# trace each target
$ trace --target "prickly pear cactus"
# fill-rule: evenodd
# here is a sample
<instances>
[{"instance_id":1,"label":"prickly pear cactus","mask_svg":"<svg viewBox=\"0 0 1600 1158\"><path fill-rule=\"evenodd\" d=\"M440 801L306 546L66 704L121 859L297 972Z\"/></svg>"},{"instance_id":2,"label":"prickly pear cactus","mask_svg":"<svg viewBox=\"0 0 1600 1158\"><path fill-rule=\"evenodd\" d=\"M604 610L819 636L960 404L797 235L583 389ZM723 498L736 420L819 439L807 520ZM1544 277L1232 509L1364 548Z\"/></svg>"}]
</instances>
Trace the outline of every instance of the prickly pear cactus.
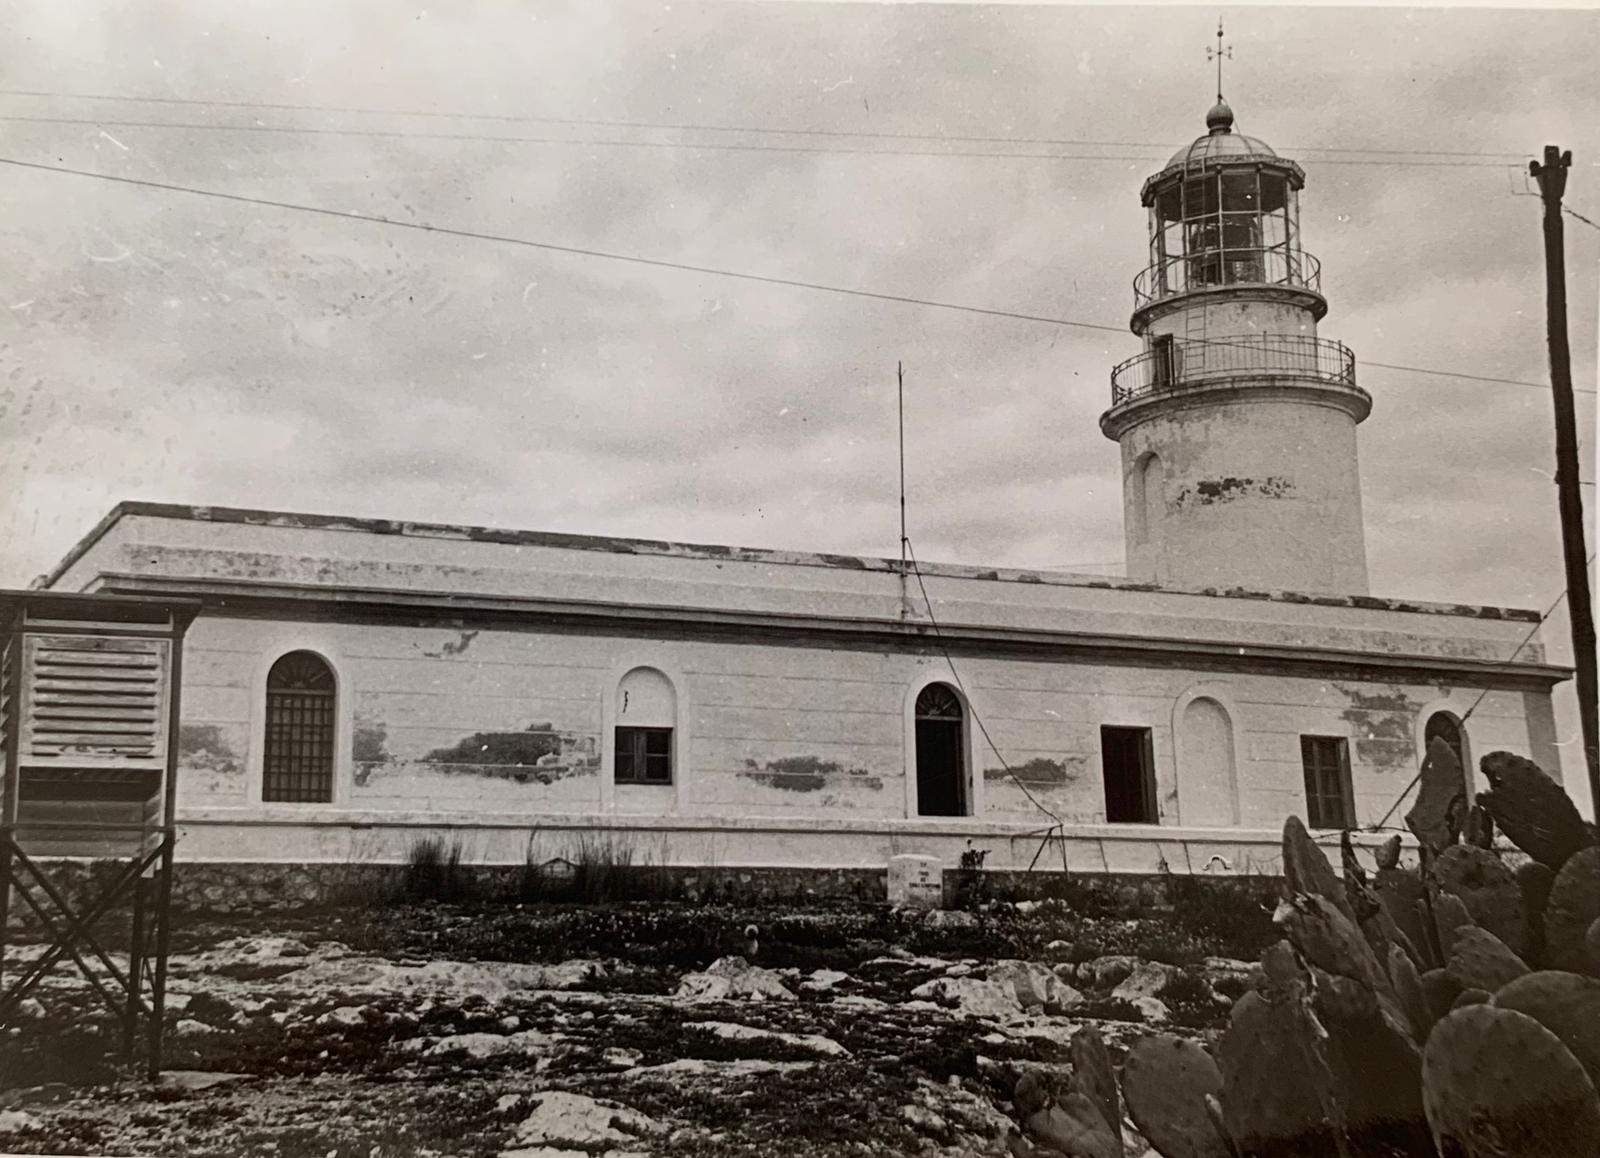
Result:
<instances>
[{"instance_id":1,"label":"prickly pear cactus","mask_svg":"<svg viewBox=\"0 0 1600 1158\"><path fill-rule=\"evenodd\" d=\"M1450 977L1443 967L1426 971L1421 974L1419 980L1431 1017L1431 1021L1435 1023L1449 1012L1462 991L1462 986Z\"/></svg>"},{"instance_id":2,"label":"prickly pear cactus","mask_svg":"<svg viewBox=\"0 0 1600 1158\"><path fill-rule=\"evenodd\" d=\"M1490 991L1480 988L1467 988L1462 991L1451 1006L1452 1010L1475 1004L1488 1003L1492 1000L1493 995Z\"/></svg>"},{"instance_id":3,"label":"prickly pear cactus","mask_svg":"<svg viewBox=\"0 0 1600 1158\"><path fill-rule=\"evenodd\" d=\"M1319 896L1336 906L1353 925L1358 919L1346 896L1345 888L1326 857L1298 817L1292 815L1285 821L1282 839L1282 853L1285 882L1291 892Z\"/></svg>"},{"instance_id":4,"label":"prickly pear cactus","mask_svg":"<svg viewBox=\"0 0 1600 1158\"><path fill-rule=\"evenodd\" d=\"M1374 890L1390 919L1403 935L1419 969L1442 966L1444 960L1435 958L1431 950L1432 940L1426 933L1425 922L1418 908L1423 899L1424 887L1418 873L1394 867L1380 867L1374 877Z\"/></svg>"},{"instance_id":5,"label":"prickly pear cactus","mask_svg":"<svg viewBox=\"0 0 1600 1158\"><path fill-rule=\"evenodd\" d=\"M1451 1012L1435 1026L1423 1054L1422 1075L1425 1112L1439 1154L1454 1158L1576 1158L1594 1155L1600 1132L1600 1097L1583 1067L1560 1040L1531 1016L1489 1004L1475 1004Z\"/></svg>"},{"instance_id":6,"label":"prickly pear cactus","mask_svg":"<svg viewBox=\"0 0 1600 1158\"><path fill-rule=\"evenodd\" d=\"M1099 1032L1093 1026L1085 1026L1074 1033L1070 1041L1070 1056L1072 1067L1071 1088L1090 1099L1100 1112L1120 1143L1122 1118L1120 1100L1111 1057Z\"/></svg>"},{"instance_id":7,"label":"prickly pear cactus","mask_svg":"<svg viewBox=\"0 0 1600 1158\"><path fill-rule=\"evenodd\" d=\"M1398 869L1402 845L1401 836L1394 834L1375 850L1375 858L1378 869L1383 870Z\"/></svg>"},{"instance_id":8,"label":"prickly pear cactus","mask_svg":"<svg viewBox=\"0 0 1600 1158\"><path fill-rule=\"evenodd\" d=\"M1525 926L1522 896L1514 873L1493 853L1471 845L1455 845L1443 851L1432 863L1429 870L1442 892L1454 895L1461 900L1476 925L1491 932L1516 953L1522 953Z\"/></svg>"},{"instance_id":9,"label":"prickly pear cactus","mask_svg":"<svg viewBox=\"0 0 1600 1158\"><path fill-rule=\"evenodd\" d=\"M1509 983L1495 993L1492 1000L1496 1007L1514 1010L1531 1016L1560 1039L1584 1067L1592 1082L1600 1089L1600 980L1562 971L1541 971L1528 974Z\"/></svg>"},{"instance_id":10,"label":"prickly pear cactus","mask_svg":"<svg viewBox=\"0 0 1600 1158\"><path fill-rule=\"evenodd\" d=\"M1556 874L1546 865L1531 860L1517 867L1514 874L1521 894L1524 919L1524 929L1520 953L1532 967L1539 968L1547 963L1547 945L1544 914Z\"/></svg>"},{"instance_id":11,"label":"prickly pear cactus","mask_svg":"<svg viewBox=\"0 0 1600 1158\"><path fill-rule=\"evenodd\" d=\"M1479 989L1492 993L1504 985L1530 972L1527 965L1502 942L1487 930L1475 927L1458 929L1445 973L1464 989Z\"/></svg>"},{"instance_id":12,"label":"prickly pear cactus","mask_svg":"<svg viewBox=\"0 0 1600 1158\"><path fill-rule=\"evenodd\" d=\"M1551 967L1576 972L1587 972L1590 968L1585 941L1590 924L1600 916L1600 848L1589 848L1572 855L1558 873L1552 885L1544 916L1547 962Z\"/></svg>"},{"instance_id":13,"label":"prickly pear cactus","mask_svg":"<svg viewBox=\"0 0 1600 1158\"><path fill-rule=\"evenodd\" d=\"M1024 1132L1028 1139L1047 1150L1076 1158L1123 1158L1123 1147L1119 1137L1107 1125L1100 1109L1092 1098L1073 1090L1052 1104L1028 1116L1023 1122Z\"/></svg>"},{"instance_id":14,"label":"prickly pear cactus","mask_svg":"<svg viewBox=\"0 0 1600 1158\"><path fill-rule=\"evenodd\" d=\"M1437 853L1456 843L1466 811L1466 790L1462 767L1450 745L1437 737L1430 743L1420 771L1418 795L1412 807L1405 815L1405 821L1419 842L1431 852Z\"/></svg>"},{"instance_id":15,"label":"prickly pear cactus","mask_svg":"<svg viewBox=\"0 0 1600 1158\"><path fill-rule=\"evenodd\" d=\"M1442 960L1447 963L1458 931L1476 925L1461 899L1450 893L1437 893L1428 898L1422 915L1425 920L1431 915L1432 925Z\"/></svg>"},{"instance_id":16,"label":"prickly pear cactus","mask_svg":"<svg viewBox=\"0 0 1600 1158\"><path fill-rule=\"evenodd\" d=\"M1220 1096L1223 1086L1221 1073L1211 1055L1195 1042L1164 1034L1144 1037L1129 1050L1123 1065L1122 1096L1133 1122L1162 1158L1228 1158L1229 1148L1206 1112L1205 1096Z\"/></svg>"},{"instance_id":17,"label":"prickly pear cactus","mask_svg":"<svg viewBox=\"0 0 1600 1158\"><path fill-rule=\"evenodd\" d=\"M1389 949L1388 970L1391 984L1411 1027L1413 1040L1420 1045L1424 1042L1436 1019L1429 1005L1422 986L1420 975L1411 957L1397 945Z\"/></svg>"},{"instance_id":18,"label":"prickly pear cactus","mask_svg":"<svg viewBox=\"0 0 1600 1158\"><path fill-rule=\"evenodd\" d=\"M1234 1006L1229 1026L1218 1044L1216 1059L1223 1078L1222 1111L1226 1133L1242 1153L1325 1153L1332 1133L1327 1107L1333 1104L1336 1093L1324 1052L1325 1036L1317 1036L1321 1028L1297 1000L1286 996L1272 1001L1254 990L1243 995Z\"/></svg>"},{"instance_id":19,"label":"prickly pear cactus","mask_svg":"<svg viewBox=\"0 0 1600 1158\"><path fill-rule=\"evenodd\" d=\"M1570 856L1593 843L1589 830L1563 788L1534 762L1501 750L1483 757L1480 766L1492 789L1479 794L1478 803L1490 813L1507 837L1528 855L1558 872Z\"/></svg>"}]
</instances>

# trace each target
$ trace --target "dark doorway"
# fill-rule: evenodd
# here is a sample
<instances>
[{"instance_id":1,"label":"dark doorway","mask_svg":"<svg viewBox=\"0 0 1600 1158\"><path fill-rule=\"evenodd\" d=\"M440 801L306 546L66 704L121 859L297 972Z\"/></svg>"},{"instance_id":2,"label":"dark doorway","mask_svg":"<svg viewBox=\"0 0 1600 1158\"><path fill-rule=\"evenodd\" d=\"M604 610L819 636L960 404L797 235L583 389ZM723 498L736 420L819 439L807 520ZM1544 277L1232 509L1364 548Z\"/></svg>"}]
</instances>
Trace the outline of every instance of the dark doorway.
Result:
<instances>
[{"instance_id":1,"label":"dark doorway","mask_svg":"<svg viewBox=\"0 0 1600 1158\"><path fill-rule=\"evenodd\" d=\"M964 714L960 700L952 688L943 684L931 684L919 694L915 707L915 734L918 813L924 816L961 816L967 814L963 750Z\"/></svg>"},{"instance_id":2,"label":"dark doorway","mask_svg":"<svg viewBox=\"0 0 1600 1158\"><path fill-rule=\"evenodd\" d=\"M1147 728L1102 726L1101 739L1106 815L1108 823L1160 823L1156 807L1151 730Z\"/></svg>"}]
</instances>

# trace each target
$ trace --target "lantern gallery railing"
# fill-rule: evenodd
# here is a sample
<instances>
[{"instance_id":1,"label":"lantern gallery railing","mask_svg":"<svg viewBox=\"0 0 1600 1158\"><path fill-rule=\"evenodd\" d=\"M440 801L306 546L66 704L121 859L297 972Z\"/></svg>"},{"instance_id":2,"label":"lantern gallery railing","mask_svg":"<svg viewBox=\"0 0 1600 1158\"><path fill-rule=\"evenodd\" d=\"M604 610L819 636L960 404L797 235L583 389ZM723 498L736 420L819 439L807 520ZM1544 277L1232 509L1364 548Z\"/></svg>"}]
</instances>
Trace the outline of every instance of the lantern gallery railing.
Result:
<instances>
[{"instance_id":1,"label":"lantern gallery railing","mask_svg":"<svg viewBox=\"0 0 1600 1158\"><path fill-rule=\"evenodd\" d=\"M1353 387L1355 383L1354 353L1340 342L1297 335L1255 335L1201 340L1161 340L1151 349L1118 365L1112 370L1112 400L1114 406L1149 393L1238 377L1279 374Z\"/></svg>"},{"instance_id":2,"label":"lantern gallery railing","mask_svg":"<svg viewBox=\"0 0 1600 1158\"><path fill-rule=\"evenodd\" d=\"M1320 292L1320 263L1313 255L1279 246L1268 248L1216 248L1167 259L1143 270L1134 280L1135 306L1140 308L1162 299L1206 288L1234 285L1270 285L1298 287Z\"/></svg>"}]
</instances>

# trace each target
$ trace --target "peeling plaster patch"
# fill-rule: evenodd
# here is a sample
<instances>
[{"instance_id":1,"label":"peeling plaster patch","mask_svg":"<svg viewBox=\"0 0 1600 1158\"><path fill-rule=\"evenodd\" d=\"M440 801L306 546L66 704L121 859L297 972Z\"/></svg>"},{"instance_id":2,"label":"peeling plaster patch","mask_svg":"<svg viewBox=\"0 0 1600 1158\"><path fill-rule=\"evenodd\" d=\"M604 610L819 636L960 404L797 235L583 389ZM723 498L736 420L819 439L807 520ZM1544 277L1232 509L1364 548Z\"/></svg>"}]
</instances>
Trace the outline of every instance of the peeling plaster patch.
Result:
<instances>
[{"instance_id":1,"label":"peeling plaster patch","mask_svg":"<svg viewBox=\"0 0 1600 1158\"><path fill-rule=\"evenodd\" d=\"M1013 778L1026 784L1049 787L1058 787L1073 782L1082 771L1088 756L1076 755L1057 760L1041 757L1037 757L1021 764L1012 765L1009 769L1002 767L991 767L984 770L984 781L998 781Z\"/></svg>"},{"instance_id":2,"label":"peeling plaster patch","mask_svg":"<svg viewBox=\"0 0 1600 1158\"><path fill-rule=\"evenodd\" d=\"M1414 719L1419 706L1400 688L1390 685L1391 691L1370 693L1340 685L1334 686L1349 699L1351 706L1341 714L1353 729L1356 760L1384 770L1406 770L1416 762Z\"/></svg>"},{"instance_id":3,"label":"peeling plaster patch","mask_svg":"<svg viewBox=\"0 0 1600 1158\"><path fill-rule=\"evenodd\" d=\"M358 716L354 723L352 741L353 778L356 786L365 786L371 775L373 768L391 762L393 758L386 748L387 734L386 726L382 721Z\"/></svg>"},{"instance_id":4,"label":"peeling plaster patch","mask_svg":"<svg viewBox=\"0 0 1600 1158\"><path fill-rule=\"evenodd\" d=\"M1200 480L1191 487L1181 487L1169 504L1169 509L1176 511L1191 505L1205 506L1224 504L1243 498L1257 496L1276 499L1289 496L1294 488L1290 480L1280 476L1270 476L1260 479L1230 477Z\"/></svg>"},{"instance_id":5,"label":"peeling plaster patch","mask_svg":"<svg viewBox=\"0 0 1600 1158\"><path fill-rule=\"evenodd\" d=\"M459 632L457 640L445 642L438 651L423 651L423 655L430 658L453 658L464 654L469 648L473 640L481 633L476 630Z\"/></svg>"},{"instance_id":6,"label":"peeling plaster patch","mask_svg":"<svg viewBox=\"0 0 1600 1158\"><path fill-rule=\"evenodd\" d=\"M240 771L239 757L223 736L221 726L208 724L181 724L177 743L181 766L190 769L234 775Z\"/></svg>"},{"instance_id":7,"label":"peeling plaster patch","mask_svg":"<svg viewBox=\"0 0 1600 1158\"><path fill-rule=\"evenodd\" d=\"M773 759L763 764L753 759L746 759L745 769L741 774L769 787L796 792L815 792L837 781L841 775L871 791L882 790L882 779L861 768L844 769L838 762L822 760L812 755Z\"/></svg>"},{"instance_id":8,"label":"peeling plaster patch","mask_svg":"<svg viewBox=\"0 0 1600 1158\"><path fill-rule=\"evenodd\" d=\"M421 759L421 763L469 774L526 783L549 784L564 778L598 774L600 762L597 740L593 735L555 730L550 723L536 723L520 732L477 732L448 747L433 750Z\"/></svg>"}]
</instances>

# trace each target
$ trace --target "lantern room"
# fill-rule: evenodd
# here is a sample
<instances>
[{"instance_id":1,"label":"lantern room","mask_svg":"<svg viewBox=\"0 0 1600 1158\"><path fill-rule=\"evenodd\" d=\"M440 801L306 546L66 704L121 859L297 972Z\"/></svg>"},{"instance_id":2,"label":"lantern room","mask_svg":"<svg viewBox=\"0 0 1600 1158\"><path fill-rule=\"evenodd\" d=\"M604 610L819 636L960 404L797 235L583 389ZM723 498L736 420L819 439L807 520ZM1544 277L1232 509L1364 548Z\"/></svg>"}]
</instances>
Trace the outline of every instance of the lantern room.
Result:
<instances>
[{"instance_id":1,"label":"lantern room","mask_svg":"<svg viewBox=\"0 0 1600 1158\"><path fill-rule=\"evenodd\" d=\"M1300 248L1298 194L1304 183L1304 172L1296 162L1280 157L1265 142L1233 131L1234 116L1227 103L1219 100L1206 117L1208 133L1176 153L1164 168L1145 183L1140 195L1149 212L1150 262L1135 283L1136 302L1135 331L1142 332L1143 311L1180 295L1224 287L1255 286L1286 287L1308 291L1316 300L1308 303L1317 319L1327 312L1319 291L1319 270L1316 260Z\"/></svg>"}]
</instances>

